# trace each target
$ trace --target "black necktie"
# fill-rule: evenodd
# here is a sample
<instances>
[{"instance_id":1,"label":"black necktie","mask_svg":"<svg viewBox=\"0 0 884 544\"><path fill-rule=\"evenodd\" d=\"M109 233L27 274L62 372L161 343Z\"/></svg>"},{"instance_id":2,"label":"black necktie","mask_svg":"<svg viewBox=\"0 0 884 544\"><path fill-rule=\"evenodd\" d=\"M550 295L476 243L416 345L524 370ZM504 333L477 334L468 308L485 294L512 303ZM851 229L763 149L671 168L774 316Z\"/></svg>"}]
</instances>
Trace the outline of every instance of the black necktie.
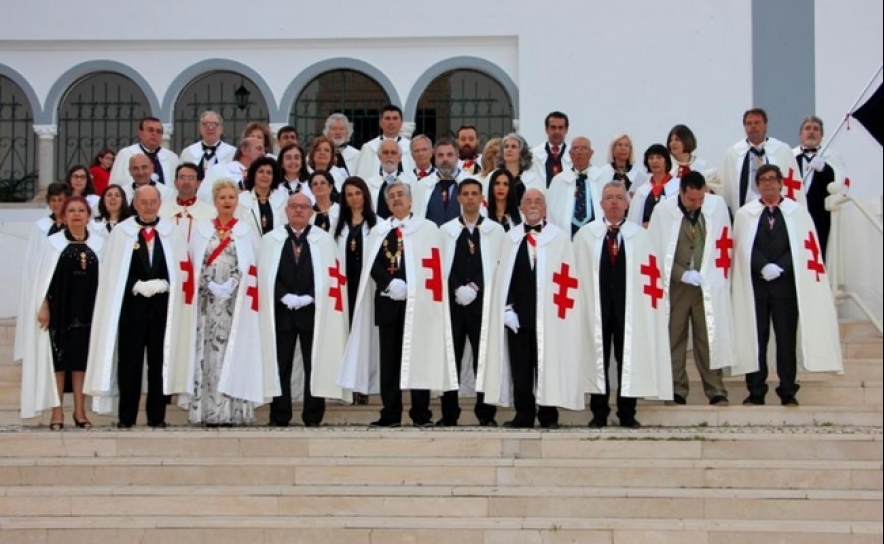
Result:
<instances>
[{"instance_id":1,"label":"black necktie","mask_svg":"<svg viewBox=\"0 0 884 544\"><path fill-rule=\"evenodd\" d=\"M337 148L336 151L336 166L345 170L349 175L349 171L348 169L342 153L343 148Z\"/></svg>"},{"instance_id":2,"label":"black necktie","mask_svg":"<svg viewBox=\"0 0 884 544\"><path fill-rule=\"evenodd\" d=\"M197 166L200 173L204 176L206 170L208 166L215 157L217 148L217 144L213 146L207 144L203 142L202 145L203 154L201 160Z\"/></svg>"},{"instance_id":3,"label":"black necktie","mask_svg":"<svg viewBox=\"0 0 884 544\"><path fill-rule=\"evenodd\" d=\"M587 178L586 174L582 173L576 177L576 185L574 207L574 220L582 224L586 221L587 217L586 190L586 182Z\"/></svg>"},{"instance_id":4,"label":"black necktie","mask_svg":"<svg viewBox=\"0 0 884 544\"><path fill-rule=\"evenodd\" d=\"M141 149L145 155L149 157L154 167L154 173L156 174L158 182L165 184L164 174L161 163L158 156L159 152L159 148L156 152L150 152L141 145Z\"/></svg>"}]
</instances>

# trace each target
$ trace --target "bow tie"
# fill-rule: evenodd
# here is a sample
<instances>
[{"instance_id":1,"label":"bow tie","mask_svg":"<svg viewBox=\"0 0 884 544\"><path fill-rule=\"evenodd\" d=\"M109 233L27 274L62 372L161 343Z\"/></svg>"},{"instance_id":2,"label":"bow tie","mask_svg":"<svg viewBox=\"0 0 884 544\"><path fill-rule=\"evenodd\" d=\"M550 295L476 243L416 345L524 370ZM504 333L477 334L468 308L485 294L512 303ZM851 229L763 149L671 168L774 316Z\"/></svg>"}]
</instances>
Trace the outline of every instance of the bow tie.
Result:
<instances>
[{"instance_id":1,"label":"bow tie","mask_svg":"<svg viewBox=\"0 0 884 544\"><path fill-rule=\"evenodd\" d=\"M217 144L215 145L209 145L205 143L202 143L202 150L205 151L210 151L214 153L215 152L217 148Z\"/></svg>"},{"instance_id":2,"label":"bow tie","mask_svg":"<svg viewBox=\"0 0 884 544\"><path fill-rule=\"evenodd\" d=\"M196 197L191 197L193 198L187 199L176 198L178 205L185 207L193 206L194 205L196 201Z\"/></svg>"},{"instance_id":3,"label":"bow tie","mask_svg":"<svg viewBox=\"0 0 884 544\"><path fill-rule=\"evenodd\" d=\"M812 147L810 148L802 148L802 152L805 154L809 154L814 153L814 154L818 152L818 148Z\"/></svg>"},{"instance_id":4,"label":"bow tie","mask_svg":"<svg viewBox=\"0 0 884 544\"><path fill-rule=\"evenodd\" d=\"M525 233L530 233L528 232L534 231L539 233L542 229L542 225L541 223L534 225L528 225L527 222L524 226Z\"/></svg>"}]
</instances>

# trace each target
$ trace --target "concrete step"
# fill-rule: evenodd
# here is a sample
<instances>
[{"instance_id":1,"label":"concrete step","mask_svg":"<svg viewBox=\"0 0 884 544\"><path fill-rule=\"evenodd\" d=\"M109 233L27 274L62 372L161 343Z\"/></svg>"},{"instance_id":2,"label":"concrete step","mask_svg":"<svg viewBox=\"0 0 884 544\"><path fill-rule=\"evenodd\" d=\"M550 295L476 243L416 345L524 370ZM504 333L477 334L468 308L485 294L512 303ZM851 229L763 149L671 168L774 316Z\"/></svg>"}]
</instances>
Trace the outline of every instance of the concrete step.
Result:
<instances>
[{"instance_id":1,"label":"concrete step","mask_svg":"<svg viewBox=\"0 0 884 544\"><path fill-rule=\"evenodd\" d=\"M706 426L759 426L770 425L811 426L852 425L868 427L881 427L884 420L884 409L880 403L848 405L808 405L804 398L800 407L781 407L773 394L769 394L765 406L741 406L742 394L732 398L733 404L726 406L709 406L700 392L697 397L691 396L691 405L677 406L655 401L639 401L637 418L644 426L661 427ZM380 408L379 399L372 397L368 405L328 405L323 423L326 426L366 426L378 418ZM21 421L17 405L0 410L0 427L48 427L51 415L48 411L38 418ZM578 411L560 410L560 422L563 426L584 427L592 417L588 410ZM170 406L167 411L166 420L169 425L177 427L190 427L187 412L175 406ZM459 420L461 427L477 426L478 422L466 401L462 406L463 411ZM116 421L116 416L105 416L89 413L90 420L96 427L111 427ZM256 421L252 427L265 426L269 419L269 409L265 406L256 411ZM496 420L501 424L514 416L513 409L498 409ZM66 411L66 432L74 430L70 407ZM292 425L300 425L300 404L296 403ZM617 425L616 407L612 407L612 414L608 421L610 425ZM435 418L440 417L441 411L436 402L431 407ZM146 425L143 409L139 414L138 425ZM405 414L401 423L406 426L412 424ZM700 391L698 383L694 391Z\"/></svg>"},{"instance_id":2,"label":"concrete step","mask_svg":"<svg viewBox=\"0 0 884 544\"><path fill-rule=\"evenodd\" d=\"M221 516L194 518L185 516L116 518L46 516L13 519L3 530L4 543L91 544L98 542L153 544L191 544L195 543L236 544L259 542L270 544L324 544L335 543L358 544L534 544L542 543L619 544L743 544L747 542L786 544L880 544L882 532L878 522L783 521L717 519L710 517L681 517L677 519L645 519L542 517L508 517L476 519L361 517L350 519L323 516L303 517L271 517L258 515L237 517Z\"/></svg>"}]
</instances>

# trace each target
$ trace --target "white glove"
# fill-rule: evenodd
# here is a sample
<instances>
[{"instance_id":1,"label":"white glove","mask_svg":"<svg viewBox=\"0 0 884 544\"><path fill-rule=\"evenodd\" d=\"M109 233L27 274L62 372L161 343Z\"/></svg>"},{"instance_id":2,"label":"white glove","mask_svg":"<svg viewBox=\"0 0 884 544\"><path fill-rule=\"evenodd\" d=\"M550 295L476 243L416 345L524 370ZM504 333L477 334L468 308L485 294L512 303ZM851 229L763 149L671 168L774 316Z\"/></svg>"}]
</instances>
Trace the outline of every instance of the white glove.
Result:
<instances>
[{"instance_id":1,"label":"white glove","mask_svg":"<svg viewBox=\"0 0 884 544\"><path fill-rule=\"evenodd\" d=\"M163 293L168 292L168 283L166 280L158 279L144 281L138 280L133 286L132 291L133 295L140 295L149 298L159 293Z\"/></svg>"},{"instance_id":2,"label":"white glove","mask_svg":"<svg viewBox=\"0 0 884 544\"><path fill-rule=\"evenodd\" d=\"M290 293L283 296L279 301L286 306L290 310L298 309L296 307L298 300L298 296Z\"/></svg>"},{"instance_id":3,"label":"white glove","mask_svg":"<svg viewBox=\"0 0 884 544\"><path fill-rule=\"evenodd\" d=\"M778 278L782 274L784 270L779 266L773 263L769 263L762 268L761 273L762 277L767 281L771 281Z\"/></svg>"},{"instance_id":4,"label":"white glove","mask_svg":"<svg viewBox=\"0 0 884 544\"><path fill-rule=\"evenodd\" d=\"M809 163L810 168L817 172L821 172L825 168L826 164L825 160L819 155L815 155Z\"/></svg>"},{"instance_id":5,"label":"white glove","mask_svg":"<svg viewBox=\"0 0 884 544\"><path fill-rule=\"evenodd\" d=\"M505 326L509 328L512 332L517 334L520 326L518 315L516 313L510 306L505 311L504 322Z\"/></svg>"},{"instance_id":6,"label":"white glove","mask_svg":"<svg viewBox=\"0 0 884 544\"><path fill-rule=\"evenodd\" d=\"M313 297L308 295L295 295L295 303L293 309L297 310L307 306L313 303L314 301Z\"/></svg>"},{"instance_id":7,"label":"white glove","mask_svg":"<svg viewBox=\"0 0 884 544\"><path fill-rule=\"evenodd\" d=\"M389 284L386 290L387 296L393 300L398 301L403 301L407 299L407 283L399 278L394 278Z\"/></svg>"},{"instance_id":8,"label":"white glove","mask_svg":"<svg viewBox=\"0 0 884 544\"><path fill-rule=\"evenodd\" d=\"M455 290L455 302L462 306L466 306L472 303L477 297L477 291L472 287L468 285L462 285Z\"/></svg>"},{"instance_id":9,"label":"white glove","mask_svg":"<svg viewBox=\"0 0 884 544\"><path fill-rule=\"evenodd\" d=\"M693 270L689 270L684 272L681 279L683 283L695 286L700 287L702 283L702 277L699 271Z\"/></svg>"},{"instance_id":10,"label":"white glove","mask_svg":"<svg viewBox=\"0 0 884 544\"><path fill-rule=\"evenodd\" d=\"M230 297L224 297L225 289L222 284L217 283L213 281L210 281L207 286L207 288L210 292L213 295L217 298L223 300Z\"/></svg>"}]
</instances>

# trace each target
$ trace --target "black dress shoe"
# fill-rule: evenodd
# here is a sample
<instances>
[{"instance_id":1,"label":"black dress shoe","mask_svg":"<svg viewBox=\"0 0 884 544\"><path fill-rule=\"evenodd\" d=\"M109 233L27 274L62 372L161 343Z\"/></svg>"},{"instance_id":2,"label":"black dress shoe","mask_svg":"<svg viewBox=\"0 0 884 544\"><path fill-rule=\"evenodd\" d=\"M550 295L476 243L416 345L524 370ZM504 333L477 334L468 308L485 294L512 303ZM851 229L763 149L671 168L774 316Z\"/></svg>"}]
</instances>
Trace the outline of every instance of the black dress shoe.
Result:
<instances>
[{"instance_id":1,"label":"black dress shoe","mask_svg":"<svg viewBox=\"0 0 884 544\"><path fill-rule=\"evenodd\" d=\"M117 429L131 429L134 425L130 423L119 422L115 425Z\"/></svg>"},{"instance_id":2,"label":"black dress shoe","mask_svg":"<svg viewBox=\"0 0 884 544\"><path fill-rule=\"evenodd\" d=\"M515 420L508 421L503 424L503 428L522 429L529 429L534 427L533 422L525 422L519 421Z\"/></svg>"},{"instance_id":3,"label":"black dress shoe","mask_svg":"<svg viewBox=\"0 0 884 544\"><path fill-rule=\"evenodd\" d=\"M754 395L750 395L743 400L743 405L764 405L765 401L764 397Z\"/></svg>"},{"instance_id":4,"label":"black dress shoe","mask_svg":"<svg viewBox=\"0 0 884 544\"><path fill-rule=\"evenodd\" d=\"M607 426L608 424L606 419L593 417L590 421L588 425L589 428L601 429Z\"/></svg>"},{"instance_id":5,"label":"black dress shoe","mask_svg":"<svg viewBox=\"0 0 884 544\"><path fill-rule=\"evenodd\" d=\"M430 420L426 420L428 421L413 421L412 425L416 428L431 428L437 425Z\"/></svg>"},{"instance_id":6,"label":"black dress shoe","mask_svg":"<svg viewBox=\"0 0 884 544\"><path fill-rule=\"evenodd\" d=\"M558 422L551 422L547 423L542 423L540 424L541 428L542 428L546 430L556 430L560 428L560 426Z\"/></svg>"},{"instance_id":7,"label":"black dress shoe","mask_svg":"<svg viewBox=\"0 0 884 544\"><path fill-rule=\"evenodd\" d=\"M435 424L436 427L457 427L458 425L458 421L456 420L451 420L439 419Z\"/></svg>"},{"instance_id":8,"label":"black dress shoe","mask_svg":"<svg viewBox=\"0 0 884 544\"><path fill-rule=\"evenodd\" d=\"M729 403L727 397L720 395L716 395L709 400L709 404L712 405L727 406Z\"/></svg>"},{"instance_id":9,"label":"black dress shoe","mask_svg":"<svg viewBox=\"0 0 884 544\"><path fill-rule=\"evenodd\" d=\"M371 422L370 425L372 427L395 428L399 428L402 422L380 419L379 420Z\"/></svg>"},{"instance_id":10,"label":"black dress shoe","mask_svg":"<svg viewBox=\"0 0 884 544\"><path fill-rule=\"evenodd\" d=\"M480 420L479 422L479 426L482 427L498 427L498 423L493 419L490 419L486 420Z\"/></svg>"},{"instance_id":11,"label":"black dress shoe","mask_svg":"<svg viewBox=\"0 0 884 544\"><path fill-rule=\"evenodd\" d=\"M274 427L285 428L289 426L289 422L274 421L270 421L267 426Z\"/></svg>"},{"instance_id":12,"label":"black dress shoe","mask_svg":"<svg viewBox=\"0 0 884 544\"><path fill-rule=\"evenodd\" d=\"M622 420L620 423L620 427L632 429L637 429L641 427L641 423L634 419Z\"/></svg>"},{"instance_id":13,"label":"black dress shoe","mask_svg":"<svg viewBox=\"0 0 884 544\"><path fill-rule=\"evenodd\" d=\"M157 422L149 422L148 425L149 427L157 429L164 429L168 426L167 425L165 421L161 421Z\"/></svg>"},{"instance_id":14,"label":"black dress shoe","mask_svg":"<svg viewBox=\"0 0 884 544\"><path fill-rule=\"evenodd\" d=\"M306 422L305 421L304 426L308 428L317 428L321 426L321 422L309 421L311 422Z\"/></svg>"},{"instance_id":15,"label":"black dress shoe","mask_svg":"<svg viewBox=\"0 0 884 544\"><path fill-rule=\"evenodd\" d=\"M673 402L677 405L686 405L687 403L686 398L680 395L676 394L673 397Z\"/></svg>"},{"instance_id":16,"label":"black dress shoe","mask_svg":"<svg viewBox=\"0 0 884 544\"><path fill-rule=\"evenodd\" d=\"M781 402L782 406L795 407L799 406L799 402L797 400L794 395L790 396L782 397Z\"/></svg>"}]
</instances>

